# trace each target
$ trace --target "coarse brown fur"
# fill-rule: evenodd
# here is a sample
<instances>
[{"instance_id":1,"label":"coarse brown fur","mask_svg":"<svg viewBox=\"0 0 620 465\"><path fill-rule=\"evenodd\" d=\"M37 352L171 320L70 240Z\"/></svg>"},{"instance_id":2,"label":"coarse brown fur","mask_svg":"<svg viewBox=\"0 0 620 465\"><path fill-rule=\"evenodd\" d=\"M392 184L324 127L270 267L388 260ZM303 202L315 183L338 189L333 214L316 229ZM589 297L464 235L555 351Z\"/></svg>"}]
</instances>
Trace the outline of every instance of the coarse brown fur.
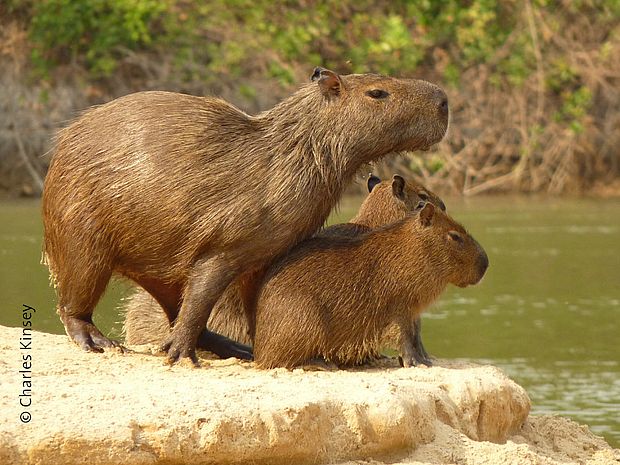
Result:
<instances>
[{"instance_id":1,"label":"coarse brown fur","mask_svg":"<svg viewBox=\"0 0 620 465\"><path fill-rule=\"evenodd\" d=\"M339 365L355 365L367 360L368 350L376 347L385 328L395 322L401 329L401 355L405 366L415 366L413 334L413 323L423 309L435 300L449 283L464 287L479 282L489 264L486 253L464 228L428 202L418 214L353 239L329 238L313 238L301 244L271 267L257 296L254 356L260 367L294 367L319 357Z\"/></svg>"},{"instance_id":2,"label":"coarse brown fur","mask_svg":"<svg viewBox=\"0 0 620 465\"><path fill-rule=\"evenodd\" d=\"M322 230L314 236L321 237L353 237L404 218L408 213L412 213L421 201L428 201L445 210L444 202L435 194L419 183L404 180L401 176L395 175L392 180L382 182L377 178L371 175L368 180L368 195L362 204L356 216L348 223L333 225ZM123 305L125 342L130 345L147 344L161 344L170 334L170 324L161 306L145 290L137 289ZM208 328L235 341L252 346L251 330L240 293L239 285L235 282L229 286L214 307L207 324ZM379 347L375 350L378 356Z\"/></svg>"},{"instance_id":3,"label":"coarse brown fur","mask_svg":"<svg viewBox=\"0 0 620 465\"><path fill-rule=\"evenodd\" d=\"M133 280L151 294L165 310L174 327L165 347L172 362L186 356L196 361L194 347L215 303L229 284L243 274L264 268L276 257L320 228L348 181L362 164L399 151L425 148L443 138L448 122L447 100L442 89L424 81L398 79L375 75L339 76L331 71L316 69L313 80L272 109L251 117L221 99L164 92L138 92L88 110L59 133L43 192L44 255L58 292L57 309L69 336L85 350L99 351L115 344L102 335L92 322L93 311L113 272ZM379 88L388 92L388 96L377 99L366 92Z\"/></svg>"}]
</instances>

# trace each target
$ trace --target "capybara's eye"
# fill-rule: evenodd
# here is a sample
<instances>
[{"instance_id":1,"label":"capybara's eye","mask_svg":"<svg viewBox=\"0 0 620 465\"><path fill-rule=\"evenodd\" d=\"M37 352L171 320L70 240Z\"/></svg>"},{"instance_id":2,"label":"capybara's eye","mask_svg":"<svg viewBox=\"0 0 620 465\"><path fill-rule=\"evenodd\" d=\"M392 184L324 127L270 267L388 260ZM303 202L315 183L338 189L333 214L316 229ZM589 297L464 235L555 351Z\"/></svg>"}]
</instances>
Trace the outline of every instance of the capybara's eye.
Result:
<instances>
[{"instance_id":1,"label":"capybara's eye","mask_svg":"<svg viewBox=\"0 0 620 465\"><path fill-rule=\"evenodd\" d=\"M458 243L463 243L463 239L461 235L458 232L454 231L449 231L448 234L449 239Z\"/></svg>"},{"instance_id":2,"label":"capybara's eye","mask_svg":"<svg viewBox=\"0 0 620 465\"><path fill-rule=\"evenodd\" d=\"M418 193L419 198L423 200L428 201L429 199L429 197L427 193L423 191L422 191Z\"/></svg>"},{"instance_id":3,"label":"capybara's eye","mask_svg":"<svg viewBox=\"0 0 620 465\"><path fill-rule=\"evenodd\" d=\"M386 91L379 89L373 89L366 92L366 95L375 99L382 99L388 97L390 94Z\"/></svg>"}]
</instances>

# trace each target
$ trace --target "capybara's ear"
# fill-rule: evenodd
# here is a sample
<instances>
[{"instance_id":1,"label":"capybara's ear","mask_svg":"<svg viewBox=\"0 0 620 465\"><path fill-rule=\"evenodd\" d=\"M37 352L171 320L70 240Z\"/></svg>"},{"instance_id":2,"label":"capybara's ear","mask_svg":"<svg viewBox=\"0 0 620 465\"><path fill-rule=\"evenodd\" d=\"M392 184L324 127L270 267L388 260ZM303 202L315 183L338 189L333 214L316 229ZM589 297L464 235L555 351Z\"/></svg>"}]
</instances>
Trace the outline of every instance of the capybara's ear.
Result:
<instances>
[{"instance_id":1,"label":"capybara's ear","mask_svg":"<svg viewBox=\"0 0 620 465\"><path fill-rule=\"evenodd\" d=\"M368 192L371 193L375 186L381 182L381 179L371 173L369 173L369 175L367 183Z\"/></svg>"},{"instance_id":2,"label":"capybara's ear","mask_svg":"<svg viewBox=\"0 0 620 465\"><path fill-rule=\"evenodd\" d=\"M313 82L319 79L320 77L321 71L323 71L325 69L321 67L315 67L313 73L311 77L311 81Z\"/></svg>"},{"instance_id":3,"label":"capybara's ear","mask_svg":"<svg viewBox=\"0 0 620 465\"><path fill-rule=\"evenodd\" d=\"M402 200L405 196L404 189L405 191L405 180L399 175L395 175L393 176L392 187L393 195Z\"/></svg>"},{"instance_id":4,"label":"capybara's ear","mask_svg":"<svg viewBox=\"0 0 620 465\"><path fill-rule=\"evenodd\" d=\"M424 226L427 227L431 225L433 217L435 212L435 208L433 204L429 202L427 202L422 209L419 214L420 223Z\"/></svg>"},{"instance_id":5,"label":"capybara's ear","mask_svg":"<svg viewBox=\"0 0 620 465\"><path fill-rule=\"evenodd\" d=\"M340 94L342 86L341 77L333 71L318 67L315 69L311 78L312 81L317 81L322 94L327 97L336 96Z\"/></svg>"}]
</instances>

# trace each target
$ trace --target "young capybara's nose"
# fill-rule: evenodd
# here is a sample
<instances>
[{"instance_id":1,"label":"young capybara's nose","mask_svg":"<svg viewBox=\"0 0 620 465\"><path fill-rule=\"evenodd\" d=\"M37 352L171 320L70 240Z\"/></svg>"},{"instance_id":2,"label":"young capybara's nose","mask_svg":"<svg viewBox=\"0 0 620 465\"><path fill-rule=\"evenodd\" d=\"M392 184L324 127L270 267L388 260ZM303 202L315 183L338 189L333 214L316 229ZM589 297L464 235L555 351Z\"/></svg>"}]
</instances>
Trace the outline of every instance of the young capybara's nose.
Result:
<instances>
[{"instance_id":1,"label":"young capybara's nose","mask_svg":"<svg viewBox=\"0 0 620 465\"><path fill-rule=\"evenodd\" d=\"M481 253L478 258L477 265L480 278L481 279L484 275L489 265L489 262L488 257L485 251L481 247Z\"/></svg>"}]
</instances>

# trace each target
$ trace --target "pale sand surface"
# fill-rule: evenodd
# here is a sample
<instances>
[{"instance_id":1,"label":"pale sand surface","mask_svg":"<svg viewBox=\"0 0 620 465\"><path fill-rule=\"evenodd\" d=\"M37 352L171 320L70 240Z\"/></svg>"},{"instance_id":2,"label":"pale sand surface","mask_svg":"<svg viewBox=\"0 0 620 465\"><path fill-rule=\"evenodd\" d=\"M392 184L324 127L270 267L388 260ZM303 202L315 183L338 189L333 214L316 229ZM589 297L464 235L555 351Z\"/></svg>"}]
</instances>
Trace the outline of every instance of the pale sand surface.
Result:
<instances>
[{"instance_id":1,"label":"pale sand surface","mask_svg":"<svg viewBox=\"0 0 620 465\"><path fill-rule=\"evenodd\" d=\"M569 463L620 464L620 451L612 449L603 439L593 435L586 427L564 418L528 416L531 404L526 392L495 367L438 360L435 368L398 368L394 360L386 360L370 368L338 371L258 370L251 363L234 360L218 360L201 353L202 368L196 369L184 364L170 367L149 346L136 347L137 353L86 354L70 343L67 337L33 332L31 350L19 349L20 328L0 328L0 464L210 464L384 463L399 464L565 464ZM20 408L19 397L23 388L22 355L32 356L32 407ZM18 416L27 410L33 418L25 425Z\"/></svg>"}]
</instances>

